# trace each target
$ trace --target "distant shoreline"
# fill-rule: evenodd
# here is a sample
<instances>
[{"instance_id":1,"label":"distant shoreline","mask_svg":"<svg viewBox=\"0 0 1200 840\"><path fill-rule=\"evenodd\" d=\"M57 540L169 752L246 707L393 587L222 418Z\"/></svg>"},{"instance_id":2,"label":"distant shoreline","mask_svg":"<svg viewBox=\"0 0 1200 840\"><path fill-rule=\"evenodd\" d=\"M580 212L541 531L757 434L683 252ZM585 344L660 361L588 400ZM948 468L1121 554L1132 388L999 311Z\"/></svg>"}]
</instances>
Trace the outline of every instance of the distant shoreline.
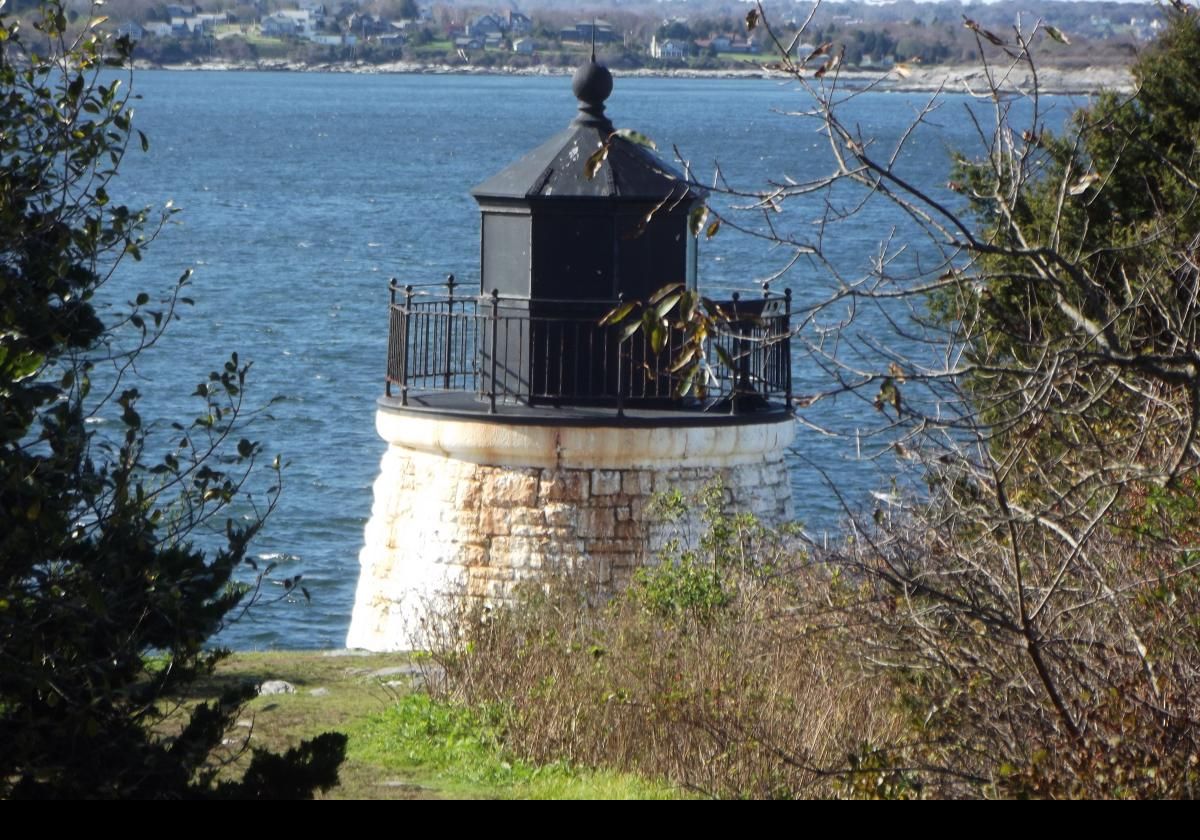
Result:
<instances>
[{"instance_id":1,"label":"distant shoreline","mask_svg":"<svg viewBox=\"0 0 1200 840\"><path fill-rule=\"evenodd\" d=\"M279 60L238 62L219 60L175 65L161 65L139 62L135 66L140 70L156 69L201 72L231 71L244 72L318 72L322 73L521 76L568 76L574 69L539 65L526 68L480 67L424 64L415 62L396 62L376 64L345 62L309 64ZM979 66L907 66L903 76L897 71L844 71L838 76L840 84L855 88L877 86L879 90L909 92L985 93L987 89L984 73ZM1131 92L1135 85L1127 67L1091 67L1080 69L1045 68L1038 68L1038 88L1042 94L1094 94L1102 91ZM743 69L701 70L681 68L676 70L651 69L615 70L614 75L622 77L745 79L760 78L784 80L790 77L786 74L761 68ZM1016 92L1033 90L1033 80L1025 68L1010 74L1001 84L1002 89ZM1004 76L996 67L992 70L997 77Z\"/></svg>"}]
</instances>

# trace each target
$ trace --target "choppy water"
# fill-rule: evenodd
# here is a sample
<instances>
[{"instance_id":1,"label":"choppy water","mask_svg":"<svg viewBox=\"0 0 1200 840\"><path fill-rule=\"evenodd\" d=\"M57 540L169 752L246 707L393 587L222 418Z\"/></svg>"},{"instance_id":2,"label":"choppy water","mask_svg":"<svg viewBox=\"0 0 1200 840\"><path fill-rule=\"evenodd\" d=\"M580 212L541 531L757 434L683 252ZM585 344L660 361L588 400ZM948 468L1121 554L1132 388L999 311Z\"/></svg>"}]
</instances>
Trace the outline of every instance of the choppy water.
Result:
<instances>
[{"instance_id":1,"label":"choppy water","mask_svg":"<svg viewBox=\"0 0 1200 840\"><path fill-rule=\"evenodd\" d=\"M144 263L123 269L113 285L121 293L162 286L192 266L195 304L139 366L144 416L178 420L194 410L191 390L233 350L252 362L250 401L283 397L253 429L269 453L280 452L287 463L284 494L255 552L290 574L302 571L314 600L255 611L222 636L232 648L340 646L344 641L358 572L357 558L383 444L373 430L374 401L382 390L386 336L386 279L430 283L453 271L465 284L478 283L478 211L467 190L565 126L576 109L567 78L145 72L136 76L137 124L150 137L151 151L128 155L114 198L131 205L173 203L184 210L148 250ZM669 159L673 143L707 181L717 161L730 184L753 188L787 177L801 181L829 170L827 142L813 123L785 114L807 104L792 86L764 80L618 79L608 112L618 126L634 128L655 139ZM876 464L858 460L854 441L831 438L801 427L794 480L798 516L813 528L835 527L841 509L812 464L834 475L851 496L862 495L881 480ZM712 290L753 287L788 263L788 253L727 229L701 247L699 282ZM973 129L961 101L952 97L918 137L905 161L909 177L936 190L945 185L951 149L971 148ZM827 253L849 272L864 270L889 231L903 220L881 203L829 234ZM872 93L849 104L848 113L866 136L892 143L928 96ZM845 399L814 407L806 419L852 431L878 423L869 401ZM829 293L829 274L802 260L776 287L792 286L801 304ZM771 217L778 229L810 238L825 195L816 195ZM828 383L822 370L798 357L796 391L816 391ZM856 329L885 331L884 319L868 316ZM738 217L759 227L759 214Z\"/></svg>"}]
</instances>

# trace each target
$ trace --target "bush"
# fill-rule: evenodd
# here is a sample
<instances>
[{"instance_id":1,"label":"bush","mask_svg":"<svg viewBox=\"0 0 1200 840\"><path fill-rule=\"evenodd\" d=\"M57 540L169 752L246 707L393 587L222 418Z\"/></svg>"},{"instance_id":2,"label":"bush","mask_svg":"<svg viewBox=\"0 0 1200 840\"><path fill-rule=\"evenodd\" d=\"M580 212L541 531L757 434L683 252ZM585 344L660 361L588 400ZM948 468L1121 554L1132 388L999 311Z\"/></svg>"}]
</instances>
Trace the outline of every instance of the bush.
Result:
<instances>
[{"instance_id":1,"label":"bush","mask_svg":"<svg viewBox=\"0 0 1200 840\"><path fill-rule=\"evenodd\" d=\"M628 591L602 607L589 606L573 582L526 592L517 607L500 610L470 624L465 640L452 632L430 652L429 686L441 697L502 712L505 748L538 764L564 760L584 766L610 768L668 780L709 795L732 797L792 797L851 794L858 774L878 776L867 758L860 771L847 764L847 755L871 752L862 744L895 738L894 719L877 681L866 679L860 663L846 659L842 611L850 595L828 569L808 563L791 536L772 533L748 516L727 517L715 506L720 490L698 501L675 496L664 499L664 508L681 512L700 507L709 525L700 545L690 548L676 541L656 566L641 573Z\"/></svg>"},{"instance_id":2,"label":"bush","mask_svg":"<svg viewBox=\"0 0 1200 840\"><path fill-rule=\"evenodd\" d=\"M828 177L764 192L773 207L817 193L834 195L817 227L827 239L871 201L871 225L891 214L900 244L884 243L864 278L834 277L829 299L810 305L814 322L850 296L856 312L875 308L896 331L842 323L835 342L827 329L812 340L814 362L835 374L829 393L857 391L880 417L874 436L913 480L851 526L850 535L821 557L861 584L849 654L872 667L908 720L909 736L875 756L885 767L909 769L929 794L1113 797L1194 797L1200 777L1200 637L1196 621L1200 577L1191 540L1200 522L1189 500L1200 474L1200 367L1197 363L1200 219L1194 166L1200 145L1200 17L1180 5L1161 38L1134 64L1135 96L1104 95L1074 116L1063 137L1046 130L1045 102L1016 79L1036 77L1031 50L1065 42L1063 32L1039 24L1029 31L991 32L966 19L982 55L1001 55L979 78L983 100L964 103L962 116L978 131L978 151L961 154L946 191L908 176L908 153L941 103L935 95L886 151L843 118L843 101L801 67L788 68L809 92L834 156ZM796 239L798 254L819 253L820 244Z\"/></svg>"},{"instance_id":3,"label":"bush","mask_svg":"<svg viewBox=\"0 0 1200 840\"><path fill-rule=\"evenodd\" d=\"M50 0L31 21L32 34L14 17L0 16L0 745L0 797L68 797L299 796L335 784L345 738L327 734L283 756L255 753L242 782L216 781L222 765L213 755L247 694L245 690L181 711L185 691L223 656L204 647L249 592L231 580L274 502L277 485L250 524L237 524L227 511L262 454L259 444L240 436L248 365L233 356L196 388L199 417L173 426L170 445L160 459L150 459L151 432L138 413L139 390L127 386L123 376L160 337L183 304L187 274L158 301L145 293L115 304L104 288L123 258L138 259L155 230L147 210L132 210L113 201L109 191L128 143L148 143L132 126L131 99L115 70L129 67L133 46L126 38L110 41L89 20L72 30L62 5ZM225 545L207 556L189 542L197 527L220 526Z\"/></svg>"}]
</instances>

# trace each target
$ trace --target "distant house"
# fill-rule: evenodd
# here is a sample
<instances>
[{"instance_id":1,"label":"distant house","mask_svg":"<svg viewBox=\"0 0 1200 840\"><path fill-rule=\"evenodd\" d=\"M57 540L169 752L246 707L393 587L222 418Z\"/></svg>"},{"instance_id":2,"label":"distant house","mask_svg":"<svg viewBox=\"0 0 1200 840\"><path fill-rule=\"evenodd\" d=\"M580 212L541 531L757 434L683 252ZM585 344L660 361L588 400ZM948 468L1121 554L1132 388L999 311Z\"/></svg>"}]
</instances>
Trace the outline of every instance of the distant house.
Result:
<instances>
[{"instance_id":1,"label":"distant house","mask_svg":"<svg viewBox=\"0 0 1200 840\"><path fill-rule=\"evenodd\" d=\"M263 35L269 37L301 37L310 40L315 33L317 22L309 10L281 10L262 18L260 26Z\"/></svg>"},{"instance_id":2,"label":"distant house","mask_svg":"<svg viewBox=\"0 0 1200 840\"><path fill-rule=\"evenodd\" d=\"M756 43L749 39L738 41L735 35L721 34L705 39L696 39L693 44L700 50L706 50L710 49L719 54L723 53L746 54L757 54L759 51ZM812 50L812 46L800 45L793 53L806 54Z\"/></svg>"},{"instance_id":3,"label":"distant house","mask_svg":"<svg viewBox=\"0 0 1200 840\"><path fill-rule=\"evenodd\" d=\"M191 17L196 14L199 10L197 6L189 4L167 4L165 8L166 16L170 19Z\"/></svg>"},{"instance_id":4,"label":"distant house","mask_svg":"<svg viewBox=\"0 0 1200 840\"><path fill-rule=\"evenodd\" d=\"M128 21L119 25L116 30L118 37L127 37L134 40L140 40L145 36L146 30L143 26L134 21Z\"/></svg>"},{"instance_id":5,"label":"distant house","mask_svg":"<svg viewBox=\"0 0 1200 840\"><path fill-rule=\"evenodd\" d=\"M601 20L596 20L594 24L590 21L579 21L574 26L560 30L560 37L562 41L577 42L591 42L594 33L596 43L607 43L621 40L621 36L615 33L611 24Z\"/></svg>"},{"instance_id":6,"label":"distant house","mask_svg":"<svg viewBox=\"0 0 1200 840\"><path fill-rule=\"evenodd\" d=\"M756 54L760 53L760 46L752 39L748 38L740 41L735 38L731 38L727 52L738 54Z\"/></svg>"},{"instance_id":7,"label":"distant house","mask_svg":"<svg viewBox=\"0 0 1200 840\"><path fill-rule=\"evenodd\" d=\"M486 37L490 35L500 35L504 33L506 28L500 16L491 14L482 14L469 22L466 29L466 34L475 37Z\"/></svg>"},{"instance_id":8,"label":"distant house","mask_svg":"<svg viewBox=\"0 0 1200 840\"><path fill-rule=\"evenodd\" d=\"M206 32L212 32L218 24L223 24L228 22L229 17L227 12L218 12L216 13L198 13L186 19L189 27L193 33Z\"/></svg>"},{"instance_id":9,"label":"distant house","mask_svg":"<svg viewBox=\"0 0 1200 840\"><path fill-rule=\"evenodd\" d=\"M859 61L859 66L863 68L891 68L895 63L893 57L889 55L882 56L877 58L871 54L863 54Z\"/></svg>"},{"instance_id":10,"label":"distant house","mask_svg":"<svg viewBox=\"0 0 1200 840\"><path fill-rule=\"evenodd\" d=\"M532 55L536 48L535 42L530 38L518 38L513 44L513 52L524 55Z\"/></svg>"},{"instance_id":11,"label":"distant house","mask_svg":"<svg viewBox=\"0 0 1200 840\"><path fill-rule=\"evenodd\" d=\"M658 41L656 36L652 36L650 49L650 53L653 58L671 61L672 60L683 60L687 55L688 50L685 43L677 40L669 39Z\"/></svg>"},{"instance_id":12,"label":"distant house","mask_svg":"<svg viewBox=\"0 0 1200 840\"><path fill-rule=\"evenodd\" d=\"M483 40L480 38L468 36L454 38L454 45L457 50L479 50L483 49Z\"/></svg>"},{"instance_id":13,"label":"distant house","mask_svg":"<svg viewBox=\"0 0 1200 840\"><path fill-rule=\"evenodd\" d=\"M346 19L347 29L363 38L377 38L384 35L390 35L395 31L391 22L380 16L365 14L355 14Z\"/></svg>"},{"instance_id":14,"label":"distant house","mask_svg":"<svg viewBox=\"0 0 1200 840\"><path fill-rule=\"evenodd\" d=\"M533 23L531 19L523 13L510 10L506 10L505 15L508 32L512 35L525 35L533 32Z\"/></svg>"},{"instance_id":15,"label":"distant house","mask_svg":"<svg viewBox=\"0 0 1200 840\"><path fill-rule=\"evenodd\" d=\"M165 38L172 36L172 27L170 23L161 21L152 21L145 24L141 27L146 35Z\"/></svg>"}]
</instances>

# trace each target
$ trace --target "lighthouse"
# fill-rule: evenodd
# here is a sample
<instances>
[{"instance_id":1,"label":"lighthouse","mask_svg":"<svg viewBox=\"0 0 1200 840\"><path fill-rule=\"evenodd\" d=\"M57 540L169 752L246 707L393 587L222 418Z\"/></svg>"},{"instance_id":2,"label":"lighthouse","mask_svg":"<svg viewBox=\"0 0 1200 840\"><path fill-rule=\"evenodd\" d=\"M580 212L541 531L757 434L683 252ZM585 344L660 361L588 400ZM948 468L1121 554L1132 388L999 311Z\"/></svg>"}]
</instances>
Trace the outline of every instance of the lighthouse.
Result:
<instances>
[{"instance_id":1,"label":"lighthouse","mask_svg":"<svg viewBox=\"0 0 1200 840\"><path fill-rule=\"evenodd\" d=\"M522 584L568 576L603 594L618 591L640 566L654 562L670 531L654 514L656 494L677 491L690 495L719 482L729 509L752 512L769 525L791 519L791 495L785 456L795 429L791 409L790 294L760 290L711 303L723 316L699 348L686 347L675 324L659 341L605 317L668 287L696 290L696 244L689 220L706 194L646 146L615 130L605 111L614 78L595 59L579 68L572 83L579 110L566 129L472 189L481 217L480 286L466 290L452 277L436 286L391 282L385 394L378 399L375 428L386 443L360 558L360 573L347 647L375 650L419 649L425 646L427 621L445 605L504 604ZM686 352L706 359L700 388L681 389L678 372Z\"/></svg>"}]
</instances>

